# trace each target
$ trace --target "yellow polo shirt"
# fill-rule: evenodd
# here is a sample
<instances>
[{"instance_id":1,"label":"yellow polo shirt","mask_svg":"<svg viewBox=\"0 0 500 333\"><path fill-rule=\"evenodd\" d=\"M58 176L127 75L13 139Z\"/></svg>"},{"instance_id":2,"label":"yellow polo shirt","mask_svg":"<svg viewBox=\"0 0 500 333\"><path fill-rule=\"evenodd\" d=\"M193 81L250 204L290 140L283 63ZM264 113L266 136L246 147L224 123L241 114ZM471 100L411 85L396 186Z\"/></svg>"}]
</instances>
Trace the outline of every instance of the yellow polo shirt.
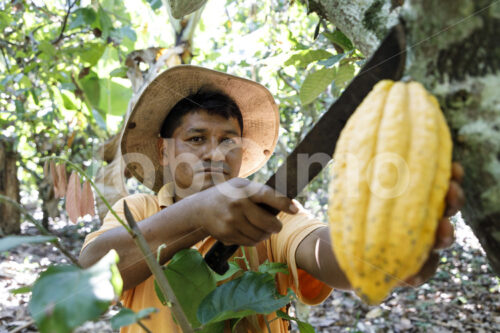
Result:
<instances>
[{"instance_id":1,"label":"yellow polo shirt","mask_svg":"<svg viewBox=\"0 0 500 333\"><path fill-rule=\"evenodd\" d=\"M315 219L302 208L298 213L294 215L281 213L277 216L283 224L282 230L267 240L260 243L255 247L246 248L247 256L250 260L250 266L254 269L266 260L288 264L289 274L277 273L276 280L278 291L282 294L286 294L287 289L291 288L303 303L312 305L320 303L328 297L332 289L296 266L295 253L300 242L309 234L317 228L324 226L322 222ZM124 306L137 312L144 308L153 307L158 308L159 312L152 314L149 319L142 320L143 324L147 326L151 332L158 333L183 332L174 322L168 307L161 304L155 293L154 284L154 276L150 277L134 288L124 291L121 296L121 300ZM113 208L124 221L123 200L126 200L132 214L138 223L148 217L173 204L172 184L166 184L160 190L157 196L146 194L134 194L120 200L114 204ZM113 215L108 213L104 219L103 224L100 229L87 235L81 250L103 233L113 228L122 227ZM260 326L262 331L267 331L263 317L253 318L254 325L250 324L250 320L242 321L238 326L238 332L259 332L254 327L256 320ZM276 317L274 313L268 316L268 321L274 320L270 323L272 333L288 332L289 323L281 318L272 320ZM216 241L211 236L193 246L204 255ZM138 324L121 328L121 333L140 333L144 331ZM226 325L226 331L230 333L230 328ZM234 255L241 256L240 250Z\"/></svg>"}]
</instances>

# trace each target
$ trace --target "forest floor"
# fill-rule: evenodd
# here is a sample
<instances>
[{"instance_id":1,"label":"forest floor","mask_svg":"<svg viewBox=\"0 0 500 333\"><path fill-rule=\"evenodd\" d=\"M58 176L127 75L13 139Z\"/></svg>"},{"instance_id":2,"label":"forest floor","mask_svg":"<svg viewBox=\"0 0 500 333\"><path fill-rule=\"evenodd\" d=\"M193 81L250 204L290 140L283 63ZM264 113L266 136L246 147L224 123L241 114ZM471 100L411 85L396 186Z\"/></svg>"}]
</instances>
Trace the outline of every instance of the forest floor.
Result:
<instances>
[{"instance_id":1,"label":"forest floor","mask_svg":"<svg viewBox=\"0 0 500 333\"><path fill-rule=\"evenodd\" d=\"M298 304L291 309L296 315L307 320L315 328L316 332L473 332L500 332L500 279L494 275L476 238L459 217L454 217L457 240L452 247L442 252L441 264L435 276L420 288L398 288L380 306L366 306L351 292L336 291L321 305L310 307ZM37 332L27 309L29 294L11 294L9 290L32 284L40 272L46 269L50 264L68 262L65 258L50 245L42 244L21 246L0 255L0 333L29 332ZM86 234L96 225L96 221L71 225L61 221L53 225L54 231L73 252L77 255ZM112 308L99 321L86 323L75 332L115 332L110 328L109 320L117 311ZM21 226L24 234L37 234L34 228L25 223Z\"/></svg>"}]
</instances>

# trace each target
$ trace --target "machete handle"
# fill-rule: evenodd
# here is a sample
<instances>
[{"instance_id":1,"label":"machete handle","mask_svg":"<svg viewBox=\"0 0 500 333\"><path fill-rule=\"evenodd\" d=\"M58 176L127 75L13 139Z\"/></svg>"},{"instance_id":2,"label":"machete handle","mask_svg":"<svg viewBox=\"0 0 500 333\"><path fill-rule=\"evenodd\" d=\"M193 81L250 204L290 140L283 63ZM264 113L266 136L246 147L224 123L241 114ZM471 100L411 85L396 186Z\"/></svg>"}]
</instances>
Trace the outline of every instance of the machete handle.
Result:
<instances>
[{"instance_id":1,"label":"machete handle","mask_svg":"<svg viewBox=\"0 0 500 333\"><path fill-rule=\"evenodd\" d=\"M222 275L228 271L229 267L227 261L237 250L239 247L239 245L229 245L227 246L218 240L210 249L205 256L204 259L210 268L218 274ZM257 204L262 208L263 208L274 215L278 215L279 211L267 205L263 204Z\"/></svg>"}]
</instances>

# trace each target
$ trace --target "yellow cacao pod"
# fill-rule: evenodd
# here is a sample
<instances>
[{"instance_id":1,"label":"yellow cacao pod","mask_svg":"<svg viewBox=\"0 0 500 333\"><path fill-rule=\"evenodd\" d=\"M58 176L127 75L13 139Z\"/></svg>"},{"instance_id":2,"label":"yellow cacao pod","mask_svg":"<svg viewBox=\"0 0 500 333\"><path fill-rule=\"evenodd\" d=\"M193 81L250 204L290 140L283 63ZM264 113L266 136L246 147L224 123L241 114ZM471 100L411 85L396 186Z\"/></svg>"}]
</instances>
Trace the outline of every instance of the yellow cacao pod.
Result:
<instances>
[{"instance_id":1,"label":"yellow cacao pod","mask_svg":"<svg viewBox=\"0 0 500 333\"><path fill-rule=\"evenodd\" d=\"M333 158L332 178L330 183L329 222L333 249L340 265L358 296L371 305L380 303L395 286L403 284L404 280L418 272L427 258L434 244L437 224L444 211L446 195L451 174L451 162L452 144L450 132L436 99L425 90L422 85L416 82L403 83L384 80L377 84L349 119L339 138Z\"/></svg>"}]
</instances>

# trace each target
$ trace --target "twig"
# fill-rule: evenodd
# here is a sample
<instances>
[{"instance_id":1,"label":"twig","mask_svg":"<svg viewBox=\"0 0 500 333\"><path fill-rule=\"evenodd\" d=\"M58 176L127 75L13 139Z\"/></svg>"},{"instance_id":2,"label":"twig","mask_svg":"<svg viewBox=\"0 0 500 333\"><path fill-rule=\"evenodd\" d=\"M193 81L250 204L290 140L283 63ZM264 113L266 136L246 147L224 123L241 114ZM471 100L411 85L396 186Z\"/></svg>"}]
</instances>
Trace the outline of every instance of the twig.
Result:
<instances>
[{"instance_id":1,"label":"twig","mask_svg":"<svg viewBox=\"0 0 500 333\"><path fill-rule=\"evenodd\" d=\"M30 321L23 325L16 328L9 332L10 333L16 333L21 331L26 328L28 328L30 326L34 324L34 320L30 320Z\"/></svg>"},{"instance_id":2,"label":"twig","mask_svg":"<svg viewBox=\"0 0 500 333\"><path fill-rule=\"evenodd\" d=\"M9 63L4 51L3 47L0 46L0 50L3 56L7 69L8 73L11 74L11 71Z\"/></svg>"},{"instance_id":3,"label":"twig","mask_svg":"<svg viewBox=\"0 0 500 333\"><path fill-rule=\"evenodd\" d=\"M144 255L144 257L149 268L155 277L163 295L171 302L171 309L179 325L184 333L194 333L194 332L176 297L174 292L167 280L161 266L154 260L154 256L149 246L131 213L125 199L124 201L124 211L126 219L132 231L132 237L134 241Z\"/></svg>"},{"instance_id":4,"label":"twig","mask_svg":"<svg viewBox=\"0 0 500 333\"><path fill-rule=\"evenodd\" d=\"M6 196L0 194L0 201L4 201L9 203L13 205L31 221L35 225L42 235L51 236L55 236L51 233L37 220L22 206L14 200ZM59 239L52 241L51 243L57 248L75 265L80 268L82 268L75 257L60 243Z\"/></svg>"},{"instance_id":5,"label":"twig","mask_svg":"<svg viewBox=\"0 0 500 333\"><path fill-rule=\"evenodd\" d=\"M142 328L148 333L153 333L139 320L137 320L137 324Z\"/></svg>"},{"instance_id":6,"label":"twig","mask_svg":"<svg viewBox=\"0 0 500 333\"><path fill-rule=\"evenodd\" d=\"M281 70L278 70L277 72L279 77L284 81L286 85L287 85L297 92L298 95L299 93L299 89L290 82L283 74Z\"/></svg>"},{"instance_id":7,"label":"twig","mask_svg":"<svg viewBox=\"0 0 500 333\"><path fill-rule=\"evenodd\" d=\"M68 18L71 12L72 7L76 4L77 0L70 4L68 0L68 8L65 16L63 20L63 22L59 36L53 41L50 43L54 45L60 42L60 40L63 38L63 34L66 28Z\"/></svg>"}]
</instances>

